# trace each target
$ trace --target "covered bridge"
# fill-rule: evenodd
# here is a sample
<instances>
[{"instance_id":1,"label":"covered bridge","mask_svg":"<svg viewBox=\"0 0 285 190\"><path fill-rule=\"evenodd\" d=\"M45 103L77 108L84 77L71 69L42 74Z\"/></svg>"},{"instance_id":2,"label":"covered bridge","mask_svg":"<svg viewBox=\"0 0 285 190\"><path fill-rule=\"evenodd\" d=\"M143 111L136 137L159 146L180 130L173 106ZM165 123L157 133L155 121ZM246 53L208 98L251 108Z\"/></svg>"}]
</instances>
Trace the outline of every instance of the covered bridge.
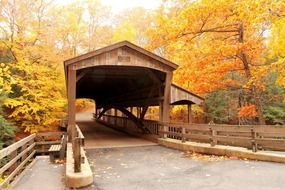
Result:
<instances>
[{"instance_id":1,"label":"covered bridge","mask_svg":"<svg viewBox=\"0 0 285 190\"><path fill-rule=\"evenodd\" d=\"M179 67L176 64L127 41L123 41L94 51L93 51L65 61L64 64L67 88L68 104L68 126L69 130L74 129L76 124L75 121L75 98L86 98L93 99L96 103L96 111L97 117L101 117L105 112L111 109L119 110L136 123L140 120L143 120L148 107L151 106L159 106L160 110L159 119L163 122L169 122L170 105L188 105L189 115L189 122L191 119L191 104L200 104L204 99L176 85L172 84L173 71ZM128 109L130 107L135 107L140 108L140 114L136 116Z\"/></svg>"}]
</instances>

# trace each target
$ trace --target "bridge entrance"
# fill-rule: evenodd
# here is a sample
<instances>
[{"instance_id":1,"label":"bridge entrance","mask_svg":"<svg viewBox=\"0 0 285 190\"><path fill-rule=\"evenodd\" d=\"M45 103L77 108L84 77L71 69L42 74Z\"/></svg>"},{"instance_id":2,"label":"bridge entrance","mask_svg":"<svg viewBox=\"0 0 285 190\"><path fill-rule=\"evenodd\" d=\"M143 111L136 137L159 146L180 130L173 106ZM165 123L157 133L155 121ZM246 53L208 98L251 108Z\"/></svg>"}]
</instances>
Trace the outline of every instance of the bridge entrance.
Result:
<instances>
[{"instance_id":1,"label":"bridge entrance","mask_svg":"<svg viewBox=\"0 0 285 190\"><path fill-rule=\"evenodd\" d=\"M142 138L138 138L134 136L130 135L119 130L116 130L101 123L94 120L93 116L94 112L93 110L87 110L89 111L81 112L76 114L76 122L77 124L80 128L85 138L85 144L84 148L86 149L109 148L128 147L156 145L156 143L154 143L148 140Z\"/></svg>"}]
</instances>

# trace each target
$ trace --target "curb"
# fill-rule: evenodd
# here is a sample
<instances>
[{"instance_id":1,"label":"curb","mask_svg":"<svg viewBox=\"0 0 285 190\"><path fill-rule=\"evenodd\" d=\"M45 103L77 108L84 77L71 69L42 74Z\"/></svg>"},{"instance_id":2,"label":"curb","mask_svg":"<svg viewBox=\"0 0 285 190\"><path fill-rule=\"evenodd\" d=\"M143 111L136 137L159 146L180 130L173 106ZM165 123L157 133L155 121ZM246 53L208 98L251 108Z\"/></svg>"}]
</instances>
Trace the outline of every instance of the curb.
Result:
<instances>
[{"instance_id":1,"label":"curb","mask_svg":"<svg viewBox=\"0 0 285 190\"><path fill-rule=\"evenodd\" d=\"M93 174L83 148L81 149L82 155L83 158L84 156L84 160L85 162L81 164L81 172L75 173L74 170L74 162L72 149L72 145L71 143L67 143L67 147L66 166L66 183L67 187L74 188L78 188L85 187L92 184L93 182Z\"/></svg>"},{"instance_id":2,"label":"curb","mask_svg":"<svg viewBox=\"0 0 285 190\"><path fill-rule=\"evenodd\" d=\"M171 148L180 150L184 151L188 151L190 150L194 152L205 154L211 154L221 156L225 156L236 157L254 160L265 161L283 163L285 163L285 154L283 155L273 153L261 152L252 152L252 151L245 148L229 146L217 145L213 147L212 146L208 144L202 143L189 142L181 143L181 140L167 139L158 138L158 144Z\"/></svg>"}]
</instances>

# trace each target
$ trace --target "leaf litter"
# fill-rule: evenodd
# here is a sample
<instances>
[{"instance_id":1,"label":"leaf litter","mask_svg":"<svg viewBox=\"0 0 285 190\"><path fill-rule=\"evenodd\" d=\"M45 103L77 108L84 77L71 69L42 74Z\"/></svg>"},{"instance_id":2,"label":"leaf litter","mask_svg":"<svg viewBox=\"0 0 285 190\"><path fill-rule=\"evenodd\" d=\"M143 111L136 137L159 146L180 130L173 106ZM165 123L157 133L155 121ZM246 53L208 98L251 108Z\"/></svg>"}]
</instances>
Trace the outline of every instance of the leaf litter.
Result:
<instances>
[{"instance_id":1,"label":"leaf litter","mask_svg":"<svg viewBox=\"0 0 285 190\"><path fill-rule=\"evenodd\" d=\"M210 161L214 161L231 160L246 160L248 159L243 159L238 157L230 156L222 156L212 155L197 153L193 151L188 151L184 152L183 156L187 158L190 158L196 160Z\"/></svg>"}]
</instances>

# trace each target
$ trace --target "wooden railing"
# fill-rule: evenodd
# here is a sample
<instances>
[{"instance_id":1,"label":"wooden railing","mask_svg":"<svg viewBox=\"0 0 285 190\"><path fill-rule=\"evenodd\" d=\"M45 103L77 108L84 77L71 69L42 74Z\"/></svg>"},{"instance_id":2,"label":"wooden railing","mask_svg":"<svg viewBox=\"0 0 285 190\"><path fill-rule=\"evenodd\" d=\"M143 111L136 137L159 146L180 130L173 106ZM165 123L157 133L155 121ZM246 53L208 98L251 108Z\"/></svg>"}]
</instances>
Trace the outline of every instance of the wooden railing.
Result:
<instances>
[{"instance_id":1,"label":"wooden railing","mask_svg":"<svg viewBox=\"0 0 285 190\"><path fill-rule=\"evenodd\" d=\"M109 124L110 125L116 126L116 128L124 130L126 129L130 130L130 129L134 130L137 129L136 125L133 121L126 117L118 116L106 115L106 114L102 116L101 121L102 121ZM145 127L149 130L151 134L158 135L159 135L159 127L161 127L161 126L160 122L152 120L143 120L144 127Z\"/></svg>"},{"instance_id":2,"label":"wooden railing","mask_svg":"<svg viewBox=\"0 0 285 190\"><path fill-rule=\"evenodd\" d=\"M181 140L183 143L187 141L192 141L196 142L209 143L213 146L218 145L226 145L244 147L252 149L255 152L259 150L270 150L285 151L285 126L269 125L223 125L193 124L165 123L161 123L165 128L159 132L166 138L171 138Z\"/></svg>"},{"instance_id":3,"label":"wooden railing","mask_svg":"<svg viewBox=\"0 0 285 190\"><path fill-rule=\"evenodd\" d=\"M81 163L84 163L84 157L82 155L82 148L84 145L84 137L79 127L76 124L75 137L72 143L73 150L74 166L74 172L81 172Z\"/></svg>"},{"instance_id":4,"label":"wooden railing","mask_svg":"<svg viewBox=\"0 0 285 190\"><path fill-rule=\"evenodd\" d=\"M116 116L108 115L104 114L102 117L102 121L106 122L107 123L112 125L116 125L117 127L126 128L126 127L135 125L129 118L121 116Z\"/></svg>"},{"instance_id":5,"label":"wooden railing","mask_svg":"<svg viewBox=\"0 0 285 190\"><path fill-rule=\"evenodd\" d=\"M107 124L112 127L117 129L123 131L130 133L139 133L141 132L140 129L138 129L136 125L133 121L126 117L119 116L115 116L109 115L104 114L99 121L103 122L103 123Z\"/></svg>"},{"instance_id":6,"label":"wooden railing","mask_svg":"<svg viewBox=\"0 0 285 190\"><path fill-rule=\"evenodd\" d=\"M57 139L66 134L65 132L48 132L46 133L42 133L32 134L25 138L1 150L0 151L0 178L4 180L0 184L0 189L6 188L17 175L21 173L21 172L29 162L33 159L36 154L44 154L48 153L49 147L54 144L59 144L61 141Z\"/></svg>"},{"instance_id":7,"label":"wooden railing","mask_svg":"<svg viewBox=\"0 0 285 190\"><path fill-rule=\"evenodd\" d=\"M206 143L210 143L212 146L219 145L225 145L243 147L250 148L255 152L259 150L268 150L285 151L285 126L277 125L232 125L210 124L196 124L174 123L163 123L158 121L148 120L143 120L144 127L145 127L152 133L150 134L158 135L165 138L170 138L179 140L183 143L187 141ZM118 126L120 128L125 128L128 126L130 126L132 121L126 117L121 117L109 115L103 115L102 120L107 123Z\"/></svg>"},{"instance_id":8,"label":"wooden railing","mask_svg":"<svg viewBox=\"0 0 285 190\"><path fill-rule=\"evenodd\" d=\"M143 120L144 127L145 127L152 133L150 134L159 135L159 131L160 131L162 126L160 122L152 120Z\"/></svg>"}]
</instances>

